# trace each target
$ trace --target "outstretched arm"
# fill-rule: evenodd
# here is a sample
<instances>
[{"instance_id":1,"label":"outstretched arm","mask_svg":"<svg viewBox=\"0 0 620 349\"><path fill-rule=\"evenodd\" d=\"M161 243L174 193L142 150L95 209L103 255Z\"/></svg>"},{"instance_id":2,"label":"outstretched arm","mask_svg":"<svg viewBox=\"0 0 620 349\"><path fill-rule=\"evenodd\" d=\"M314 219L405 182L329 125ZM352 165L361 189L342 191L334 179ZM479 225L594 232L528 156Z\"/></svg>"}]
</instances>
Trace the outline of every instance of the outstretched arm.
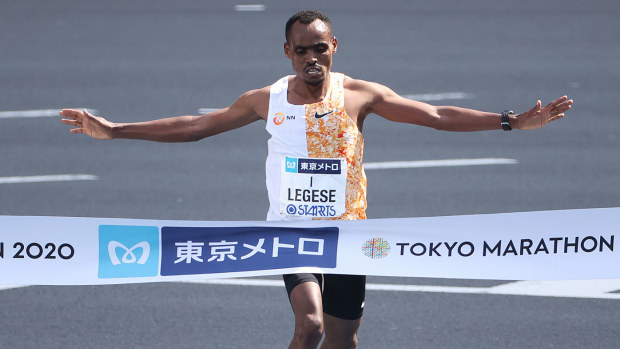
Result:
<instances>
[{"instance_id":1,"label":"outstretched arm","mask_svg":"<svg viewBox=\"0 0 620 349\"><path fill-rule=\"evenodd\" d=\"M434 128L439 130L458 131L477 131L501 129L501 114L450 106L434 106L424 103L403 98L387 87L378 84L362 82L360 87L369 93L371 102L368 106L368 113L375 113L385 118L393 121L420 125ZM543 107L540 101L531 109L523 113L509 116L511 127L517 129L537 129L552 121L562 118L565 112L571 108L573 101L563 96Z\"/></svg>"},{"instance_id":2,"label":"outstretched arm","mask_svg":"<svg viewBox=\"0 0 620 349\"><path fill-rule=\"evenodd\" d=\"M246 92L229 107L200 116L181 116L134 123L117 123L111 122L102 117L92 115L86 111L67 109L62 110L60 114L63 118L62 122L74 127L69 132L76 134L85 134L97 139L112 139L117 138L136 139L163 142L185 142L196 141L217 134L243 126L260 119L266 109L265 96L265 89Z\"/></svg>"}]
</instances>

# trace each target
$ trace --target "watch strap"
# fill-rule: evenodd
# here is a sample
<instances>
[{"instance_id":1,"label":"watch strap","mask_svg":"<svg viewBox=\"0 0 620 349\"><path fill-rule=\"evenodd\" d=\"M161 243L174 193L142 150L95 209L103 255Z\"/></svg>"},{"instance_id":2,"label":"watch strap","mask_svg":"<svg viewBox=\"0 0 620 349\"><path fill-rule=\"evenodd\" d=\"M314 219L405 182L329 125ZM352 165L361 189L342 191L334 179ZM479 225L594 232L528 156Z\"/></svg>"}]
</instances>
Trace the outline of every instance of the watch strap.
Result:
<instances>
[{"instance_id":1,"label":"watch strap","mask_svg":"<svg viewBox=\"0 0 620 349\"><path fill-rule=\"evenodd\" d=\"M512 128L510 124L510 120L509 116L514 114L515 113L511 110L506 110L502 112L501 117L501 126L504 131L508 131L512 130Z\"/></svg>"}]
</instances>

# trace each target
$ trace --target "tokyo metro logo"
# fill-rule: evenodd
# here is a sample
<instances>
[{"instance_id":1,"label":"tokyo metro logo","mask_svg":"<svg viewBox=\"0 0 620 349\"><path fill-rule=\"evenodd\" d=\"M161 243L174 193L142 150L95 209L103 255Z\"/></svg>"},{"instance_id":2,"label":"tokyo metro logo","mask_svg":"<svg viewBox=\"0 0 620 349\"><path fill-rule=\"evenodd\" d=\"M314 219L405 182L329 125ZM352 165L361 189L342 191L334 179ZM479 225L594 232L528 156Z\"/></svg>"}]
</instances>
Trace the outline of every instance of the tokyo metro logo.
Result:
<instances>
[{"instance_id":1,"label":"tokyo metro logo","mask_svg":"<svg viewBox=\"0 0 620 349\"><path fill-rule=\"evenodd\" d=\"M159 265L159 228L152 226L132 226L110 225L101 225L99 228L99 278L115 278L138 277L157 276Z\"/></svg>"},{"instance_id":2,"label":"tokyo metro logo","mask_svg":"<svg viewBox=\"0 0 620 349\"><path fill-rule=\"evenodd\" d=\"M146 264L147 259L150 255L150 244L145 241L138 243L130 248L117 241L110 241L108 244L108 253L111 261L113 265L118 265L122 263L129 264L135 263L140 264ZM138 259L133 251L141 249L141 257ZM117 248L123 249L123 254L121 259L118 258L118 253Z\"/></svg>"},{"instance_id":3,"label":"tokyo metro logo","mask_svg":"<svg viewBox=\"0 0 620 349\"><path fill-rule=\"evenodd\" d=\"M378 259L386 257L391 251L391 247L388 241L381 238L373 238L366 241L362 246L362 251L364 255L372 259Z\"/></svg>"}]
</instances>

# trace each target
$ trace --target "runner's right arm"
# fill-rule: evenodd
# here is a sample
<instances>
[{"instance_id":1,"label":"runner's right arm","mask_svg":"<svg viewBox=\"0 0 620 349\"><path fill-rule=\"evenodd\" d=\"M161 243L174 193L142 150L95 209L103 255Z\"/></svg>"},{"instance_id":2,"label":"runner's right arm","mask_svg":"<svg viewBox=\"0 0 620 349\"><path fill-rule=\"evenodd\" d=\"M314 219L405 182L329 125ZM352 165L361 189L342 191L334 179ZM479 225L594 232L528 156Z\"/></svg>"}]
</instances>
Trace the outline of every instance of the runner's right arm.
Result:
<instances>
[{"instance_id":1,"label":"runner's right arm","mask_svg":"<svg viewBox=\"0 0 620 349\"><path fill-rule=\"evenodd\" d=\"M248 91L241 96L229 107L199 116L181 116L166 118L143 122L129 123L117 123L111 122L102 117L92 115L85 110L64 109L59 113L63 117L62 122L73 127L70 132L76 134L85 134L97 139L113 139L117 138L147 140L161 142L192 142L224 132L241 127L260 119L266 114L269 91L267 87L259 90Z\"/></svg>"}]
</instances>

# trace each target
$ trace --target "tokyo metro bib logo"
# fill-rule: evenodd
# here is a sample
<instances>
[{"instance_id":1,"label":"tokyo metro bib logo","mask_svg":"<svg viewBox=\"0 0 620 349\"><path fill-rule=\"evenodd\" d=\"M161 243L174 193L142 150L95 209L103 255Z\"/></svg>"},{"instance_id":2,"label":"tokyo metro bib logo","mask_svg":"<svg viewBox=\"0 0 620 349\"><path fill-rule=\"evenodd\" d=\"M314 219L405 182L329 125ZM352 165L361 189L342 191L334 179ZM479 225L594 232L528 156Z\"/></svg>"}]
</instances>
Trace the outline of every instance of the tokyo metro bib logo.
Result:
<instances>
[{"instance_id":1,"label":"tokyo metro bib logo","mask_svg":"<svg viewBox=\"0 0 620 349\"><path fill-rule=\"evenodd\" d=\"M151 226L124 226L102 225L99 228L99 278L115 278L138 277L157 276L159 264L159 228Z\"/></svg>"}]
</instances>

